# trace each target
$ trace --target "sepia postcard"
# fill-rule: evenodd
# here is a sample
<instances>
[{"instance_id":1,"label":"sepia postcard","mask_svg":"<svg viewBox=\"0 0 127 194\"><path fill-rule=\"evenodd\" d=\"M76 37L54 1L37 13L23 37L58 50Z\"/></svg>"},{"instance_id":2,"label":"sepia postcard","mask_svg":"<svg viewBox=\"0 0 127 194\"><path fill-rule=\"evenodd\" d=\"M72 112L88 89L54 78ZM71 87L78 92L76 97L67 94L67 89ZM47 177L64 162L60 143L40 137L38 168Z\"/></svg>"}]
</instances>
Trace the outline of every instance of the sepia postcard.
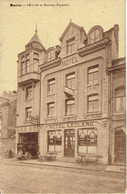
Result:
<instances>
[{"instance_id":1,"label":"sepia postcard","mask_svg":"<svg viewBox=\"0 0 127 194\"><path fill-rule=\"evenodd\" d=\"M126 58L125 15L126 0L29 0L1 0L0 3L0 194L13 193L11 194L30 193L59 193L126 193L126 81Z\"/></svg>"}]
</instances>

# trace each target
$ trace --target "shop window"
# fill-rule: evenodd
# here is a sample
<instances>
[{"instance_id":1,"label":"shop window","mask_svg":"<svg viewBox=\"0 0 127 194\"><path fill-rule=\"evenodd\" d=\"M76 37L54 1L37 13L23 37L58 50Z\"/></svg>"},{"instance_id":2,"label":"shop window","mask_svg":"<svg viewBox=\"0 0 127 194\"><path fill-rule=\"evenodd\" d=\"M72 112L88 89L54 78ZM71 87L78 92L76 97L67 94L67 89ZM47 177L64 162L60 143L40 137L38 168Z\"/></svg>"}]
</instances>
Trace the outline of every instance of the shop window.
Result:
<instances>
[{"instance_id":1,"label":"shop window","mask_svg":"<svg viewBox=\"0 0 127 194\"><path fill-rule=\"evenodd\" d=\"M50 50L47 55L47 61L50 61L54 59L54 50Z\"/></svg>"},{"instance_id":2,"label":"shop window","mask_svg":"<svg viewBox=\"0 0 127 194\"><path fill-rule=\"evenodd\" d=\"M121 87L115 90L115 92L116 107L116 111L117 113L121 112L125 112L126 110L126 101L125 92L125 88L123 87Z\"/></svg>"},{"instance_id":3,"label":"shop window","mask_svg":"<svg viewBox=\"0 0 127 194\"><path fill-rule=\"evenodd\" d=\"M98 95L97 94L93 94L95 95L88 96L88 104L87 102L88 106L88 112L90 113L94 112L98 112L99 108L99 102Z\"/></svg>"},{"instance_id":4,"label":"shop window","mask_svg":"<svg viewBox=\"0 0 127 194\"><path fill-rule=\"evenodd\" d=\"M46 104L48 105L47 109L48 107L48 116L47 114L48 118L54 118L55 114L55 103L53 102L51 103Z\"/></svg>"},{"instance_id":5,"label":"shop window","mask_svg":"<svg viewBox=\"0 0 127 194\"><path fill-rule=\"evenodd\" d=\"M93 84L98 83L99 79L99 65L95 65L97 66L93 66L89 68L88 69L88 84Z\"/></svg>"},{"instance_id":6,"label":"shop window","mask_svg":"<svg viewBox=\"0 0 127 194\"><path fill-rule=\"evenodd\" d=\"M28 107L27 109L26 107L26 120L29 121L31 120L32 112L32 107Z\"/></svg>"},{"instance_id":7,"label":"shop window","mask_svg":"<svg viewBox=\"0 0 127 194\"><path fill-rule=\"evenodd\" d=\"M66 100L65 105L66 112L66 116L69 116L74 115L75 111L75 100L73 99L68 99L70 100Z\"/></svg>"},{"instance_id":8,"label":"shop window","mask_svg":"<svg viewBox=\"0 0 127 194\"><path fill-rule=\"evenodd\" d=\"M97 130L95 129L79 129L78 132L78 152L81 153L97 153Z\"/></svg>"},{"instance_id":9,"label":"shop window","mask_svg":"<svg viewBox=\"0 0 127 194\"><path fill-rule=\"evenodd\" d=\"M67 54L72 54L75 50L75 38L73 38L67 41Z\"/></svg>"},{"instance_id":10,"label":"shop window","mask_svg":"<svg viewBox=\"0 0 127 194\"><path fill-rule=\"evenodd\" d=\"M56 131L58 130L54 131L49 131L48 134L48 151L51 152L61 152L62 146L62 132L60 130Z\"/></svg>"},{"instance_id":11,"label":"shop window","mask_svg":"<svg viewBox=\"0 0 127 194\"><path fill-rule=\"evenodd\" d=\"M76 84L75 83L75 72L71 73L66 75L66 86L71 89L75 89Z\"/></svg>"},{"instance_id":12,"label":"shop window","mask_svg":"<svg viewBox=\"0 0 127 194\"><path fill-rule=\"evenodd\" d=\"M55 92L55 78L48 80L48 94L51 94Z\"/></svg>"},{"instance_id":13,"label":"shop window","mask_svg":"<svg viewBox=\"0 0 127 194\"><path fill-rule=\"evenodd\" d=\"M28 100L32 99L32 86L28 86L30 87L26 87L26 100Z\"/></svg>"}]
</instances>

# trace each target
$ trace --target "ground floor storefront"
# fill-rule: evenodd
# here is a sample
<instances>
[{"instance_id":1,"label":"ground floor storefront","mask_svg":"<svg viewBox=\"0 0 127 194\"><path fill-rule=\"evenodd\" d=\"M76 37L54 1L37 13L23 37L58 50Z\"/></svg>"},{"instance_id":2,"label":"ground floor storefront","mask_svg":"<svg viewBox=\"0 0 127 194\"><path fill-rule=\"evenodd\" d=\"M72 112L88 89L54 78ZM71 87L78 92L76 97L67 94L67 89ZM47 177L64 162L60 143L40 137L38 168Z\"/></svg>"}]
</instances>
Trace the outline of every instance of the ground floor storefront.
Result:
<instances>
[{"instance_id":1,"label":"ground floor storefront","mask_svg":"<svg viewBox=\"0 0 127 194\"><path fill-rule=\"evenodd\" d=\"M42 156L48 154L55 154L59 158L66 157L75 158L80 155L83 156L87 155L88 156L100 156L99 162L103 164L108 164L109 162L113 163L121 160L121 162L125 161L126 140L125 129L118 127L113 131L110 127L110 120L101 120L68 121L70 122L53 123L36 126L36 125L24 127L17 127L17 150L21 149L22 145L26 145L23 152L28 151L32 152L35 157L38 153Z\"/></svg>"}]
</instances>

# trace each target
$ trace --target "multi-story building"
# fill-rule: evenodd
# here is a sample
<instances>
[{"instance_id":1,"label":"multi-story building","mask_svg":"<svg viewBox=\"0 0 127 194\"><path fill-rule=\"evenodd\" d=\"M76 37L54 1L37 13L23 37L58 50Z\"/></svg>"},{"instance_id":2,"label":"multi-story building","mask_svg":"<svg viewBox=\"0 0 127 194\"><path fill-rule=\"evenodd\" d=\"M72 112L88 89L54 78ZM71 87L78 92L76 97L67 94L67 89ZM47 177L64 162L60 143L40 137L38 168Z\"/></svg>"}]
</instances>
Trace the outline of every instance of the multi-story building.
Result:
<instances>
[{"instance_id":1,"label":"multi-story building","mask_svg":"<svg viewBox=\"0 0 127 194\"><path fill-rule=\"evenodd\" d=\"M15 140L15 136L16 118L16 100L17 96L11 92L5 92L4 90L3 95L0 96L0 154L2 154L6 152L7 151L12 150L15 154L15 144L16 144Z\"/></svg>"},{"instance_id":2,"label":"multi-story building","mask_svg":"<svg viewBox=\"0 0 127 194\"><path fill-rule=\"evenodd\" d=\"M111 101L110 97L111 93L111 82L113 85L109 71L116 59L118 59L118 33L119 29L117 25L104 33L102 26L93 26L86 35L84 28L70 22L60 38L61 46L52 47L46 50L38 38L37 31L31 40L26 46L24 51L18 55L18 90L17 111L19 115L17 118L17 143L34 141L38 145L40 154L43 155L49 152L54 152L57 154L57 158L64 157L75 157L80 154L97 155L102 155L101 162L104 163L108 163L109 158L113 157L112 161L114 162L114 153L111 149L110 127L113 122L111 111Z\"/></svg>"}]
</instances>

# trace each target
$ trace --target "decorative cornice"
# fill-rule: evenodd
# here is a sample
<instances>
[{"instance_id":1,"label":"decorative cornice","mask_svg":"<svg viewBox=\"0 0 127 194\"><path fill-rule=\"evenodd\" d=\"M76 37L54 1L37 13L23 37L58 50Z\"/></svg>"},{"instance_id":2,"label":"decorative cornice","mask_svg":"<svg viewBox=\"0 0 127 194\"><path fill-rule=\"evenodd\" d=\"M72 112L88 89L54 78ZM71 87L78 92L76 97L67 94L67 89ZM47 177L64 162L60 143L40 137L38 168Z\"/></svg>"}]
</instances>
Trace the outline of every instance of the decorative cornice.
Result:
<instances>
[{"instance_id":1,"label":"decorative cornice","mask_svg":"<svg viewBox=\"0 0 127 194\"><path fill-rule=\"evenodd\" d=\"M125 69L125 64L121 64L119 65L113 66L109 68L108 69L108 73L110 73L114 71L122 71L120 70Z\"/></svg>"},{"instance_id":2,"label":"decorative cornice","mask_svg":"<svg viewBox=\"0 0 127 194\"><path fill-rule=\"evenodd\" d=\"M48 70L49 69L60 65L61 61L61 58L58 58L54 60L44 64L40 67L42 73L43 70L44 71Z\"/></svg>"},{"instance_id":3,"label":"decorative cornice","mask_svg":"<svg viewBox=\"0 0 127 194\"><path fill-rule=\"evenodd\" d=\"M92 44L86 46L82 48L78 49L78 54L82 57L89 54L102 49L106 47L105 46L108 44L111 44L111 41L106 38L106 39L101 40Z\"/></svg>"}]
</instances>

